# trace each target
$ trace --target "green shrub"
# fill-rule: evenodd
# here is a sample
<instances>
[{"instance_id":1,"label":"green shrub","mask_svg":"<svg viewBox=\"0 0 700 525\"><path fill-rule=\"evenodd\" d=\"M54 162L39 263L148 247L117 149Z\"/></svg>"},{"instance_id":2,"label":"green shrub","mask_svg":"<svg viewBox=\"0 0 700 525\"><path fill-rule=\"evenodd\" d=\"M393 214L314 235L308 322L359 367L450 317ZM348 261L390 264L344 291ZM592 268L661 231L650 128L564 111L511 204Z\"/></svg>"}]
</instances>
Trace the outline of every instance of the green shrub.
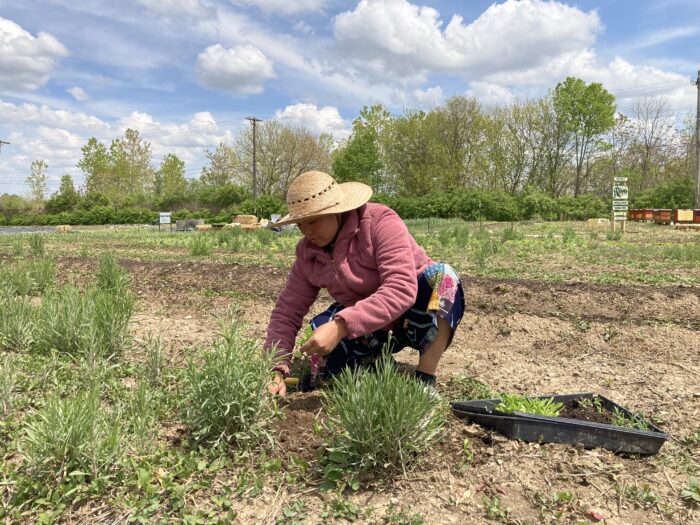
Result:
<instances>
[{"instance_id":1,"label":"green shrub","mask_svg":"<svg viewBox=\"0 0 700 525\"><path fill-rule=\"evenodd\" d=\"M97 286L100 290L111 291L120 294L126 293L128 289L129 281L126 271L119 266L115 255L111 252L103 252L100 256L98 269L96 279Z\"/></svg>"},{"instance_id":2,"label":"green shrub","mask_svg":"<svg viewBox=\"0 0 700 525\"><path fill-rule=\"evenodd\" d=\"M564 230L562 234L562 241L567 244L570 243L575 240L577 235L575 231L570 227L567 226Z\"/></svg>"},{"instance_id":3,"label":"green shrub","mask_svg":"<svg viewBox=\"0 0 700 525\"><path fill-rule=\"evenodd\" d=\"M29 271L30 279L32 282L32 292L38 293L42 293L52 286L54 284L56 269L54 260L49 257L44 257L40 259L29 262Z\"/></svg>"},{"instance_id":4,"label":"green shrub","mask_svg":"<svg viewBox=\"0 0 700 525\"><path fill-rule=\"evenodd\" d=\"M5 419L10 412L15 397L17 393L18 381L18 371L17 367L9 355L0 355L0 416Z\"/></svg>"},{"instance_id":5,"label":"green shrub","mask_svg":"<svg viewBox=\"0 0 700 525\"><path fill-rule=\"evenodd\" d=\"M5 294L0 296L0 350L21 352L29 350L34 343L37 336L37 308L33 306L28 298L24 297L16 297Z\"/></svg>"},{"instance_id":6,"label":"green shrub","mask_svg":"<svg viewBox=\"0 0 700 525\"><path fill-rule=\"evenodd\" d=\"M501 238L503 242L510 241L518 241L524 239L524 235L522 231L513 227L508 227L510 228L506 228L502 231Z\"/></svg>"},{"instance_id":7,"label":"green shrub","mask_svg":"<svg viewBox=\"0 0 700 525\"><path fill-rule=\"evenodd\" d=\"M52 258L46 257L21 262L13 267L11 266L5 269L0 275L0 288L8 293L16 295L34 295L42 293L48 288L53 285L55 277L55 264Z\"/></svg>"},{"instance_id":8,"label":"green shrub","mask_svg":"<svg viewBox=\"0 0 700 525\"><path fill-rule=\"evenodd\" d=\"M607 217L609 214L609 202L596 196L586 194L575 198L567 196L561 197L556 201L559 209L561 218L565 220L585 220L589 218L602 217Z\"/></svg>"},{"instance_id":9,"label":"green shrub","mask_svg":"<svg viewBox=\"0 0 700 525\"><path fill-rule=\"evenodd\" d=\"M29 241L30 249L32 253L35 257L43 257L45 254L45 241L43 235L38 233L29 235Z\"/></svg>"},{"instance_id":10,"label":"green shrub","mask_svg":"<svg viewBox=\"0 0 700 525\"><path fill-rule=\"evenodd\" d=\"M323 394L328 418L325 424L330 435L326 442L328 462L326 469L326 479L332 481L341 479L343 471L361 472L373 470L401 470L440 438L446 415L439 399L432 390L413 378L398 373L390 355L386 355L378 360L374 371L345 369L333 382L331 389Z\"/></svg>"},{"instance_id":11,"label":"green shrub","mask_svg":"<svg viewBox=\"0 0 700 525\"><path fill-rule=\"evenodd\" d=\"M45 406L26 427L26 453L33 477L61 482L68 477L83 479L87 481L114 474L117 468L121 445L121 415L117 412L109 411L102 407L99 390L94 387L71 398L62 399L58 396L50 398Z\"/></svg>"},{"instance_id":12,"label":"green shrub","mask_svg":"<svg viewBox=\"0 0 700 525\"><path fill-rule=\"evenodd\" d=\"M694 200L695 182L693 178L688 176L680 177L677 176L665 183L632 197L631 202L633 208L668 208L666 209L679 208L684 209L693 208Z\"/></svg>"},{"instance_id":13,"label":"green shrub","mask_svg":"<svg viewBox=\"0 0 700 525\"><path fill-rule=\"evenodd\" d=\"M252 214L259 218L265 218L269 219L271 214L279 214L284 215L286 212L286 202L279 197L272 195L264 195L258 197L255 199L247 199L238 206L239 212L243 214Z\"/></svg>"},{"instance_id":14,"label":"green shrub","mask_svg":"<svg viewBox=\"0 0 700 525\"><path fill-rule=\"evenodd\" d=\"M211 253L212 243L207 234L197 233L190 239L189 246L190 255L195 257L204 256L209 256Z\"/></svg>"},{"instance_id":15,"label":"green shrub","mask_svg":"<svg viewBox=\"0 0 700 525\"><path fill-rule=\"evenodd\" d=\"M17 238L12 241L12 252L15 257L20 257L23 255L24 251L24 246L21 238Z\"/></svg>"},{"instance_id":16,"label":"green shrub","mask_svg":"<svg viewBox=\"0 0 700 525\"><path fill-rule=\"evenodd\" d=\"M238 446L254 445L264 438L273 441L268 427L275 414L274 404L267 390L271 374L271 357L263 352L258 342L244 338L237 320L221 321L222 334L210 351L206 352L201 362L191 360L187 369L186 382L187 398L185 418L196 441L216 446L220 443L234 444Z\"/></svg>"},{"instance_id":17,"label":"green shrub","mask_svg":"<svg viewBox=\"0 0 700 525\"><path fill-rule=\"evenodd\" d=\"M111 290L102 290L98 288L90 288L83 295L75 285L69 285L62 289L49 292L46 296L39 311L37 348L43 352L49 352L53 349L73 355L99 357L108 359L123 352L129 342L128 325L133 313L134 299L129 292L117 293Z\"/></svg>"},{"instance_id":18,"label":"green shrub","mask_svg":"<svg viewBox=\"0 0 700 525\"><path fill-rule=\"evenodd\" d=\"M662 249L662 256L679 261L685 261L692 262L690 261L700 262L700 243L696 243L692 244L679 244L664 246Z\"/></svg>"}]
</instances>

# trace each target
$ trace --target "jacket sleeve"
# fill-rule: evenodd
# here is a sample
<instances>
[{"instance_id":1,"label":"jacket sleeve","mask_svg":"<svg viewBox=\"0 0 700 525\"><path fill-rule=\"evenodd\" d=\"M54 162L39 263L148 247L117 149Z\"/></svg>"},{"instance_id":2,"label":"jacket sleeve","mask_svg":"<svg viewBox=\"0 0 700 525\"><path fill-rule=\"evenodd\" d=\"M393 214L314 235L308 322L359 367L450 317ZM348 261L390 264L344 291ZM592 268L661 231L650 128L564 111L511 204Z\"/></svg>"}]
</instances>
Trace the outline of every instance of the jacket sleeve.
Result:
<instances>
[{"instance_id":1,"label":"jacket sleeve","mask_svg":"<svg viewBox=\"0 0 700 525\"><path fill-rule=\"evenodd\" d=\"M276 349L275 355L277 363L289 367L291 363L291 356L294 346L295 338L310 307L318 296L319 288L310 282L303 271L303 261L301 257L301 242L297 245L296 254L296 259L289 273L285 287L280 294L272 311L267 331L267 336L263 347L268 351Z\"/></svg>"},{"instance_id":2,"label":"jacket sleeve","mask_svg":"<svg viewBox=\"0 0 700 525\"><path fill-rule=\"evenodd\" d=\"M385 327L397 319L415 303L418 289L415 264L410 234L401 218L392 209L386 209L372 224L371 237L376 260L380 286L373 294L335 315L344 323L350 338L355 338Z\"/></svg>"}]
</instances>

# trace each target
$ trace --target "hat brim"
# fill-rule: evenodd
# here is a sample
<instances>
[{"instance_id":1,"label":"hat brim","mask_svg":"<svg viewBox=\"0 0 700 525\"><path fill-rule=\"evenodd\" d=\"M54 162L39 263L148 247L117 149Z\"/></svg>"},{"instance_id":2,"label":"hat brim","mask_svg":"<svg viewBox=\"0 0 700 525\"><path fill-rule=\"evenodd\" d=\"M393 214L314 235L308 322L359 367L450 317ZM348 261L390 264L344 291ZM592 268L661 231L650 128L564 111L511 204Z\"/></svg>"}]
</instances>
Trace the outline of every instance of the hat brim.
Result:
<instances>
[{"instance_id":1,"label":"hat brim","mask_svg":"<svg viewBox=\"0 0 700 525\"><path fill-rule=\"evenodd\" d=\"M317 212L298 216L292 216L288 214L275 223L268 224L267 228L272 228L296 223L305 220L326 215L341 213L358 208L369 201L373 193L372 188L364 183L354 182L345 182L337 185L343 194L341 202L335 205Z\"/></svg>"}]
</instances>

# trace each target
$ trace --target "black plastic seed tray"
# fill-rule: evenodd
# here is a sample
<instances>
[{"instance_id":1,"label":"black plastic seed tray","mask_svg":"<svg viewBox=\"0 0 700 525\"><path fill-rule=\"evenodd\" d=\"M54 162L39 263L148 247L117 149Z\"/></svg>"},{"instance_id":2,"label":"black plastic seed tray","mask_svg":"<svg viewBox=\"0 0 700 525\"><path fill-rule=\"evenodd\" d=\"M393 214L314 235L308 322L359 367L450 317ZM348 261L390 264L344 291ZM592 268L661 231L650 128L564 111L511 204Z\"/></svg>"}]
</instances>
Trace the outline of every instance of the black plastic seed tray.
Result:
<instances>
[{"instance_id":1,"label":"black plastic seed tray","mask_svg":"<svg viewBox=\"0 0 700 525\"><path fill-rule=\"evenodd\" d=\"M554 417L515 412L511 414L500 413L494 409L500 403L499 399L485 400L459 401L451 403L453 413L458 417L478 424L486 428L495 430L509 438L530 442L571 444L591 448L601 447L612 451L647 455L656 454L670 435L647 421L650 430L640 430L568 418ZM607 410L612 411L616 408L628 416L634 416L631 412L603 396L592 393L577 393L564 395L540 396L541 399L553 398L554 402L565 403L574 400L597 398Z\"/></svg>"}]
</instances>

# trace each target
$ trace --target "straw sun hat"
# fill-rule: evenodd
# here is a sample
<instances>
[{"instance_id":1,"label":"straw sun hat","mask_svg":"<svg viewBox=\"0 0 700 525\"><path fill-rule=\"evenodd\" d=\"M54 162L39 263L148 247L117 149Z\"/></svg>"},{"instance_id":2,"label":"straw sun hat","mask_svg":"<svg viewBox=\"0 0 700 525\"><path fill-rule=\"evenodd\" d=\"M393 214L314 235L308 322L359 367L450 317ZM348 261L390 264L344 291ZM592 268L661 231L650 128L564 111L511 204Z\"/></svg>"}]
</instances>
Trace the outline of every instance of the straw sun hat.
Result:
<instances>
[{"instance_id":1,"label":"straw sun hat","mask_svg":"<svg viewBox=\"0 0 700 525\"><path fill-rule=\"evenodd\" d=\"M289 187L286 198L289 213L277 222L268 226L274 227L298 222L302 220L324 215L340 213L358 208L367 202L372 194L372 189L366 184L355 182L338 183L329 175L320 171L309 171L298 176Z\"/></svg>"}]
</instances>

